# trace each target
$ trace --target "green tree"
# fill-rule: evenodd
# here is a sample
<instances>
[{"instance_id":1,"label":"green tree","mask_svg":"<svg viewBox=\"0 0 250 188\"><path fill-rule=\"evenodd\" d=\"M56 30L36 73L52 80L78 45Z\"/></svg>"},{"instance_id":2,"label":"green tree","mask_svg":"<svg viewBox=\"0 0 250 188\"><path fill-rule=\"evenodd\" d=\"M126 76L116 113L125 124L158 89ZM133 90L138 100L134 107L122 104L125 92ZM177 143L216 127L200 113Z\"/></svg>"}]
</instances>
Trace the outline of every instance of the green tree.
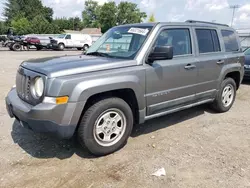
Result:
<instances>
[{"instance_id":1,"label":"green tree","mask_svg":"<svg viewBox=\"0 0 250 188\"><path fill-rule=\"evenodd\" d=\"M156 22L154 15L155 14L151 14L148 20L148 22Z\"/></svg>"},{"instance_id":2,"label":"green tree","mask_svg":"<svg viewBox=\"0 0 250 188\"><path fill-rule=\"evenodd\" d=\"M51 8L43 6L41 0L6 0L6 2L4 5L4 12L3 14L6 18L7 23L9 23L13 20L22 17L27 18L28 21L30 21L36 16L40 15L44 16L50 23L52 21L53 11Z\"/></svg>"},{"instance_id":3,"label":"green tree","mask_svg":"<svg viewBox=\"0 0 250 188\"><path fill-rule=\"evenodd\" d=\"M101 30L103 33L107 31L109 29L114 26L116 26L117 22L117 16L116 18L117 12L117 7L115 3L116 2L108 2L103 5L100 10L100 18L99 20L101 24Z\"/></svg>"},{"instance_id":4,"label":"green tree","mask_svg":"<svg viewBox=\"0 0 250 188\"><path fill-rule=\"evenodd\" d=\"M69 24L69 28L67 29L75 30L79 30L83 29L83 23L82 23L80 18L78 17L73 17L75 18L72 17L68 19Z\"/></svg>"},{"instance_id":5,"label":"green tree","mask_svg":"<svg viewBox=\"0 0 250 188\"><path fill-rule=\"evenodd\" d=\"M4 35L3 34L5 35L6 34L8 29L5 22L1 21L0 22L0 35Z\"/></svg>"},{"instance_id":6,"label":"green tree","mask_svg":"<svg viewBox=\"0 0 250 188\"><path fill-rule=\"evenodd\" d=\"M124 24L139 23L143 21L147 16L145 12L141 12L137 4L129 2L121 2L118 6L117 20L117 24L120 25Z\"/></svg>"},{"instance_id":7,"label":"green tree","mask_svg":"<svg viewBox=\"0 0 250 188\"><path fill-rule=\"evenodd\" d=\"M98 2L92 0L89 0L85 1L85 9L82 13L83 26L84 25L86 27L99 27L100 25L99 19L100 15L100 11L101 7L98 4Z\"/></svg>"},{"instance_id":8,"label":"green tree","mask_svg":"<svg viewBox=\"0 0 250 188\"><path fill-rule=\"evenodd\" d=\"M18 18L20 19L12 20L11 23L11 27L13 27L15 31L16 34L20 35L24 35L29 33L30 31L30 25L29 21L25 18Z\"/></svg>"},{"instance_id":9,"label":"green tree","mask_svg":"<svg viewBox=\"0 0 250 188\"><path fill-rule=\"evenodd\" d=\"M37 34L47 34L60 33L60 31L59 27L53 24L49 23L49 21L43 16L39 15L35 17L34 18L31 22L31 27L30 25L32 32L32 33Z\"/></svg>"},{"instance_id":10,"label":"green tree","mask_svg":"<svg viewBox=\"0 0 250 188\"><path fill-rule=\"evenodd\" d=\"M61 31L66 30L80 30L84 28L82 27L84 27L82 22L80 18L78 17L76 17L72 18L74 17L68 18L65 17L61 18L56 18L53 22L53 24L58 26Z\"/></svg>"}]
</instances>

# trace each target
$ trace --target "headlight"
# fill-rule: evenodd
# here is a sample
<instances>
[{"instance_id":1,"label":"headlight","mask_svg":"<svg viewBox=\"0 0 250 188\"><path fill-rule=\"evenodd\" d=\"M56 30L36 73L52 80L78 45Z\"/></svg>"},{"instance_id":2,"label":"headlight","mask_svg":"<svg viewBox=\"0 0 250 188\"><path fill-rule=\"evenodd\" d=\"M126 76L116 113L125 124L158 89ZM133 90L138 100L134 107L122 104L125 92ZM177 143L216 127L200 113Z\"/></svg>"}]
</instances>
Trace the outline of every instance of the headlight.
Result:
<instances>
[{"instance_id":1,"label":"headlight","mask_svg":"<svg viewBox=\"0 0 250 188\"><path fill-rule=\"evenodd\" d=\"M34 83L34 85L32 87L32 91L33 97L38 98L39 98L43 95L44 89L44 83L42 78L40 77L36 77Z\"/></svg>"}]
</instances>

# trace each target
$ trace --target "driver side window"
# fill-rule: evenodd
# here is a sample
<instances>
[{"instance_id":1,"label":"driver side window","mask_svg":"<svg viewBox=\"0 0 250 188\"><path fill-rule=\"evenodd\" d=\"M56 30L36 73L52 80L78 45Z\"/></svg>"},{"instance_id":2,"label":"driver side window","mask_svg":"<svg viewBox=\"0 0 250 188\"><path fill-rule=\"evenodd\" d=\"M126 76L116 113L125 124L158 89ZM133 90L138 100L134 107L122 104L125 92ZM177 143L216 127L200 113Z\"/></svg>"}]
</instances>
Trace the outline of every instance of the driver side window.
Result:
<instances>
[{"instance_id":1,"label":"driver side window","mask_svg":"<svg viewBox=\"0 0 250 188\"><path fill-rule=\"evenodd\" d=\"M68 35L64 38L67 39L71 39L71 35Z\"/></svg>"},{"instance_id":2,"label":"driver side window","mask_svg":"<svg viewBox=\"0 0 250 188\"><path fill-rule=\"evenodd\" d=\"M173 50L174 56L181 55L185 55L192 54L191 41L190 33L189 29L168 29L161 31L161 32L156 40L155 45L156 46L172 46L173 48Z\"/></svg>"}]
</instances>

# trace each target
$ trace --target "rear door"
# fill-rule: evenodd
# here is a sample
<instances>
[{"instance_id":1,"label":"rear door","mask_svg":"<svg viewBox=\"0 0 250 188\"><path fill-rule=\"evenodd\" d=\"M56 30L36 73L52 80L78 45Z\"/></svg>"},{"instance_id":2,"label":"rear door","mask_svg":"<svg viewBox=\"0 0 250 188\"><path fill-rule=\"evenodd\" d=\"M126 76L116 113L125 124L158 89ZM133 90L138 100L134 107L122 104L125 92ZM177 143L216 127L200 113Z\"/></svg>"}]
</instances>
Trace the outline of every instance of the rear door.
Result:
<instances>
[{"instance_id":1,"label":"rear door","mask_svg":"<svg viewBox=\"0 0 250 188\"><path fill-rule=\"evenodd\" d=\"M216 28L204 28L194 27L193 30L196 37L197 56L198 62L197 66L198 70L198 81L196 97L200 101L214 98L216 93L220 75L226 60L226 54L223 52L221 47L223 43L219 38L221 38L220 31Z\"/></svg>"}]
</instances>

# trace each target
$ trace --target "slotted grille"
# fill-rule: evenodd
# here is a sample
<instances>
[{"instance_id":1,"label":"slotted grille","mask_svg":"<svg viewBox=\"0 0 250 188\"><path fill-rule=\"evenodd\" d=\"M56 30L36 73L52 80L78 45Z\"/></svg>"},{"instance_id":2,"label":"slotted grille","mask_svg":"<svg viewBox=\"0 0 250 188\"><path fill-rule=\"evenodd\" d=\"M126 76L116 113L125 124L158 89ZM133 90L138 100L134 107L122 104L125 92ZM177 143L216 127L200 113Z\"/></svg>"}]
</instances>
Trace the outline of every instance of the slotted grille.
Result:
<instances>
[{"instance_id":1,"label":"slotted grille","mask_svg":"<svg viewBox=\"0 0 250 188\"><path fill-rule=\"evenodd\" d=\"M16 78L16 88L18 96L25 101L28 102L30 101L30 80L31 80L29 76L25 75L22 74L18 72Z\"/></svg>"}]
</instances>

